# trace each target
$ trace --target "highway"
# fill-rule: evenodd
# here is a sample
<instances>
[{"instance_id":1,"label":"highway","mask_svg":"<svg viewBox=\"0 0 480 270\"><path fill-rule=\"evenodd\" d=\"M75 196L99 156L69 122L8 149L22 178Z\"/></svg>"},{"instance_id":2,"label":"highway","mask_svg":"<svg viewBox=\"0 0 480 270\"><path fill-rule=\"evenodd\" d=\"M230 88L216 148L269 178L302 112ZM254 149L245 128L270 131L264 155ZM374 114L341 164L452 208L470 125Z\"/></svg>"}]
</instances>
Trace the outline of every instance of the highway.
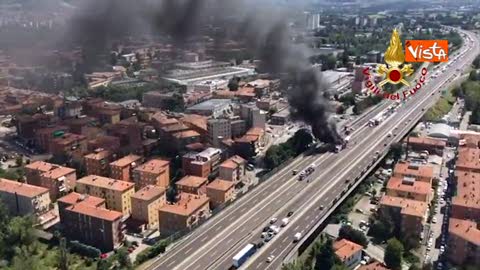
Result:
<instances>
[{"instance_id":1,"label":"highway","mask_svg":"<svg viewBox=\"0 0 480 270\"><path fill-rule=\"evenodd\" d=\"M293 233L300 232L306 233L325 217L342 193L346 195L347 189L345 181L348 177L351 180L365 172L367 167L374 161L375 151L384 152L392 142L400 140L399 134L407 132L415 122L409 119L417 119L423 114L422 109L432 105L438 97L437 89L450 78L441 76L435 80L431 80L408 101L398 108L396 112L378 126L371 129L365 125L368 120L389 106L391 102L384 102L351 125L355 128L348 147L338 154L328 152L320 155L302 155L266 181L178 242L163 255L153 260L145 269L227 269L231 266L232 258L246 243L259 241L262 228L267 225L271 217L284 218L289 210L294 212L289 224L276 236L256 253L245 265L244 269L275 269L280 266L284 258L295 246L292 242ZM298 176L291 175L294 168L300 171L313 163L317 166L315 172L309 177L310 181L298 181ZM476 53L470 53L455 63L449 70L453 70L472 61ZM266 263L266 258L272 254L276 257L270 264ZM397 136L388 137L388 131L396 129ZM318 209L319 205L325 205L323 212ZM478 46L476 41L474 50L478 53ZM436 98L431 98L433 92Z\"/></svg>"}]
</instances>

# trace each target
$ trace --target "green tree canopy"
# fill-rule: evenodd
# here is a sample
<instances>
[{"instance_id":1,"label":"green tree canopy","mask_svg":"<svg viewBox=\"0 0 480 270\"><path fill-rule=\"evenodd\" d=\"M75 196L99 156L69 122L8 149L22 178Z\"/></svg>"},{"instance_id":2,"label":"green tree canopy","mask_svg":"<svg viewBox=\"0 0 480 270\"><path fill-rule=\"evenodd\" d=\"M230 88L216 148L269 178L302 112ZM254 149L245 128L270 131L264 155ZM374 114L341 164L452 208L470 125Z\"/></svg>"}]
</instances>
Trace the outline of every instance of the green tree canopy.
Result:
<instances>
[{"instance_id":1,"label":"green tree canopy","mask_svg":"<svg viewBox=\"0 0 480 270\"><path fill-rule=\"evenodd\" d=\"M339 239L346 239L353 242L363 246L363 247L367 247L368 243L368 240L362 231L357 230L347 225L345 225L340 228L339 233Z\"/></svg>"},{"instance_id":2,"label":"green tree canopy","mask_svg":"<svg viewBox=\"0 0 480 270\"><path fill-rule=\"evenodd\" d=\"M387 241L387 245L384 256L384 260L387 267L393 270L400 270L402 267L402 259L404 248L401 242L395 238L393 238Z\"/></svg>"}]
</instances>

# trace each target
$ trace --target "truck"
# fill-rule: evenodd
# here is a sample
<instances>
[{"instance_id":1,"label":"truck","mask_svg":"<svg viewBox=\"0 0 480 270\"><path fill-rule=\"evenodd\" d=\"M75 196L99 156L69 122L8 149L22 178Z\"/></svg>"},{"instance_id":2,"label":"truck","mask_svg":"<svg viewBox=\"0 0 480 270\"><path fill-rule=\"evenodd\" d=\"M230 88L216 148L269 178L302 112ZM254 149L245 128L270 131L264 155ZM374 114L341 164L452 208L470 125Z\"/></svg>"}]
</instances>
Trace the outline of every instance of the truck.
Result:
<instances>
[{"instance_id":1,"label":"truck","mask_svg":"<svg viewBox=\"0 0 480 270\"><path fill-rule=\"evenodd\" d=\"M342 141L342 142L336 144L335 147L335 152L338 153L342 150L345 149L350 139L350 136L346 136Z\"/></svg>"},{"instance_id":2,"label":"truck","mask_svg":"<svg viewBox=\"0 0 480 270\"><path fill-rule=\"evenodd\" d=\"M256 252L256 248L254 244L249 243L233 257L233 266L238 269L242 265L247 261L249 257L250 257Z\"/></svg>"}]
</instances>

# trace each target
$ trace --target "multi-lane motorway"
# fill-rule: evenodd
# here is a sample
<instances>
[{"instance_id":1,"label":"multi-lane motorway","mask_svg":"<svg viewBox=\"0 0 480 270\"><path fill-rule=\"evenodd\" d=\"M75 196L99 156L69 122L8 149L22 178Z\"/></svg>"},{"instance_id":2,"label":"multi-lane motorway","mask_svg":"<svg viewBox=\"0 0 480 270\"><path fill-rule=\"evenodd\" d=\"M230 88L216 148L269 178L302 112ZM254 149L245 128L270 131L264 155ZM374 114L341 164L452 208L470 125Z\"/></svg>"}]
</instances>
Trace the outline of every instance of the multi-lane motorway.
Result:
<instances>
[{"instance_id":1,"label":"multi-lane motorway","mask_svg":"<svg viewBox=\"0 0 480 270\"><path fill-rule=\"evenodd\" d=\"M439 90L446 87L457 69L467 66L478 53L478 40L473 34L467 33L473 43L466 43L463 49L469 52L464 54L436 79L429 78L428 83L409 100L397 108L396 112L376 127L367 127L365 124L369 119L390 106L391 102L386 101L353 124L355 128L348 147L339 153L326 153L319 155L305 155L298 158L251 192L217 215L189 235L182 239L164 254L151 262L145 269L187 269L191 270L202 269L227 269L231 267L233 256L249 242L259 242L262 229L272 217L283 218L288 212L294 211L290 221L273 239L255 253L242 268L249 269L277 269L282 263L286 255L297 247L292 241L295 233L300 232L304 235L325 218L341 196L346 194L355 179L367 171L368 167L376 161L376 152L382 153L386 151L391 143L399 140L423 114L423 110L434 104L439 95ZM291 175L294 169L301 171L311 164L315 164L316 171L309 177L310 181L298 181L298 176ZM266 258L274 255L274 260L267 264ZM320 205L324 205L323 210L318 209Z\"/></svg>"}]
</instances>

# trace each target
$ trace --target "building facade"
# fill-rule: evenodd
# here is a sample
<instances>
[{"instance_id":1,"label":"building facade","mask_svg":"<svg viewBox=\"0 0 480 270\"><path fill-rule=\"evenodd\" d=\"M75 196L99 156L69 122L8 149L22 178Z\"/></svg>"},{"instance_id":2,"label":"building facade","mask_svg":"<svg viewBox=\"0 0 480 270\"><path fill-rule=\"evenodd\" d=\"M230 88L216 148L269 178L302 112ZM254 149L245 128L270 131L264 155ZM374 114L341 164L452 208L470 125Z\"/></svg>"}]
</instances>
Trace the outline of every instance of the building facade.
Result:
<instances>
[{"instance_id":1,"label":"building facade","mask_svg":"<svg viewBox=\"0 0 480 270\"><path fill-rule=\"evenodd\" d=\"M131 197L134 193L134 184L130 182L122 181L95 175L90 175L77 180L77 192L99 197L105 199L106 203L106 208L120 212L125 216L131 215Z\"/></svg>"}]
</instances>

